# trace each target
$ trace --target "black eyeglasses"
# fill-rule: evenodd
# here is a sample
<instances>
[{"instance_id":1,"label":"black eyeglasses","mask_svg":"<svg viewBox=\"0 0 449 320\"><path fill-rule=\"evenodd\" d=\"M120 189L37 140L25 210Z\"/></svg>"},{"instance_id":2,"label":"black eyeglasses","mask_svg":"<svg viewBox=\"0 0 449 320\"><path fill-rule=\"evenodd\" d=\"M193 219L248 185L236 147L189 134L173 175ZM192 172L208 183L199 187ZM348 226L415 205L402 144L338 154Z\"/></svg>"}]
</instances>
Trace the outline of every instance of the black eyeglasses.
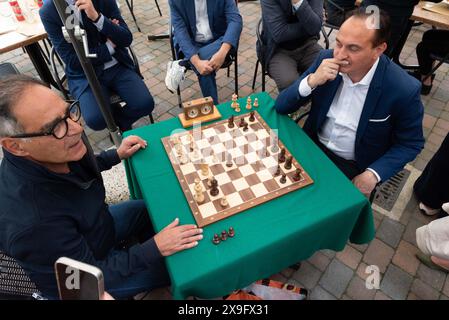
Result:
<instances>
[{"instance_id":1,"label":"black eyeglasses","mask_svg":"<svg viewBox=\"0 0 449 320\"><path fill-rule=\"evenodd\" d=\"M63 118L59 120L53 125L52 125L50 129L44 132L19 134L18 135L10 136L12 138L29 138L45 136L53 136L57 139L63 139L67 135L68 129L68 118L75 122L79 121L81 117L81 113L79 101L68 101L70 104L67 109L66 114Z\"/></svg>"}]
</instances>

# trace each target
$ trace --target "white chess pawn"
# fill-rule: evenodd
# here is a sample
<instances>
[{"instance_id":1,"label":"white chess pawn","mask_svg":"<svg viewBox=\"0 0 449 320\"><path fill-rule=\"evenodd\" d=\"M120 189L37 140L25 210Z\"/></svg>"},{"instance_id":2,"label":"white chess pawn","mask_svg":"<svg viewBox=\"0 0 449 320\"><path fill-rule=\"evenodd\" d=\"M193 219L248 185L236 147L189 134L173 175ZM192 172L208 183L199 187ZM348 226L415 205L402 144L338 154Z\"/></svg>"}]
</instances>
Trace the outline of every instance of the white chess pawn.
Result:
<instances>
[{"instance_id":1,"label":"white chess pawn","mask_svg":"<svg viewBox=\"0 0 449 320\"><path fill-rule=\"evenodd\" d=\"M258 98L255 98L253 106L256 108L259 106L258 102Z\"/></svg>"},{"instance_id":2,"label":"white chess pawn","mask_svg":"<svg viewBox=\"0 0 449 320\"><path fill-rule=\"evenodd\" d=\"M205 163L203 163L200 165L201 169L201 174L204 176L208 176L209 174L209 165Z\"/></svg>"},{"instance_id":3,"label":"white chess pawn","mask_svg":"<svg viewBox=\"0 0 449 320\"><path fill-rule=\"evenodd\" d=\"M200 183L200 181L197 177L197 179L195 179L195 183L194 190L195 190L194 199L197 203L200 203L204 202L205 199L203 191L203 188Z\"/></svg>"},{"instance_id":4,"label":"white chess pawn","mask_svg":"<svg viewBox=\"0 0 449 320\"><path fill-rule=\"evenodd\" d=\"M238 102L236 102L235 110L236 112L240 112L241 111L240 106Z\"/></svg>"},{"instance_id":5,"label":"white chess pawn","mask_svg":"<svg viewBox=\"0 0 449 320\"><path fill-rule=\"evenodd\" d=\"M228 202L225 196L223 196L220 200L220 204L223 208L224 207L228 206Z\"/></svg>"},{"instance_id":6,"label":"white chess pawn","mask_svg":"<svg viewBox=\"0 0 449 320\"><path fill-rule=\"evenodd\" d=\"M187 155L183 152L180 157L179 159L181 164L185 164L189 162L189 159Z\"/></svg>"}]
</instances>

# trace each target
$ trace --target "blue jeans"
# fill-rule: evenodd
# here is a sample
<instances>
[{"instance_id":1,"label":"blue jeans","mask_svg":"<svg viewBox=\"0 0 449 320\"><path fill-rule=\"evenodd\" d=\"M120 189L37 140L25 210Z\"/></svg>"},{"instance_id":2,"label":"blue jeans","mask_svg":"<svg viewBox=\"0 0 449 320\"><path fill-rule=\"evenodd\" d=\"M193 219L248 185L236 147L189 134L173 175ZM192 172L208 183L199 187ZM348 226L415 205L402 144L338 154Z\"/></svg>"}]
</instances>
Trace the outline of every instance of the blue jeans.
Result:
<instances>
[{"instance_id":1,"label":"blue jeans","mask_svg":"<svg viewBox=\"0 0 449 320\"><path fill-rule=\"evenodd\" d=\"M154 100L145 84L135 71L125 67L119 63L105 70L98 78L102 88L104 96L109 103L111 94L111 90L120 96L120 98L128 104L123 108L117 107L111 110L114 118L121 130L124 131L131 129L131 125L141 117L149 115L154 110ZM89 127L94 130L101 130L107 127L102 114L91 89L89 85L77 98L80 102L81 109L83 117Z\"/></svg>"},{"instance_id":2,"label":"blue jeans","mask_svg":"<svg viewBox=\"0 0 449 320\"><path fill-rule=\"evenodd\" d=\"M131 200L115 205L110 206L109 210L113 218L116 231L116 242L119 243L125 241L134 236L140 235L146 238L152 237L155 233L151 225L146 207L143 200ZM123 277L120 281L109 282L105 278L105 290L117 299L121 299L131 297L137 294L145 291L149 291L153 289L170 285L170 279L163 259L160 259L160 262L156 263L145 270L127 277Z\"/></svg>"}]
</instances>

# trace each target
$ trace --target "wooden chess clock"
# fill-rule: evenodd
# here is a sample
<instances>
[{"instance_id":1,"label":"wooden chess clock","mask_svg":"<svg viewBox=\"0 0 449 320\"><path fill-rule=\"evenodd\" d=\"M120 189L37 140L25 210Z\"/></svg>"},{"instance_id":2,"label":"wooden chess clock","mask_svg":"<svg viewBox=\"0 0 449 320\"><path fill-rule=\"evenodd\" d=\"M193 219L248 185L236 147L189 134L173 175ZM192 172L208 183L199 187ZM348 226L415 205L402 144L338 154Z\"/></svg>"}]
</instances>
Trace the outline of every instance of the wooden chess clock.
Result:
<instances>
[{"instance_id":1,"label":"wooden chess clock","mask_svg":"<svg viewBox=\"0 0 449 320\"><path fill-rule=\"evenodd\" d=\"M215 106L211 97L206 97L197 99L187 102L183 103L183 112L179 116L180 121L184 128L192 126L196 122L206 122L214 120L221 118L221 115L218 110Z\"/></svg>"}]
</instances>

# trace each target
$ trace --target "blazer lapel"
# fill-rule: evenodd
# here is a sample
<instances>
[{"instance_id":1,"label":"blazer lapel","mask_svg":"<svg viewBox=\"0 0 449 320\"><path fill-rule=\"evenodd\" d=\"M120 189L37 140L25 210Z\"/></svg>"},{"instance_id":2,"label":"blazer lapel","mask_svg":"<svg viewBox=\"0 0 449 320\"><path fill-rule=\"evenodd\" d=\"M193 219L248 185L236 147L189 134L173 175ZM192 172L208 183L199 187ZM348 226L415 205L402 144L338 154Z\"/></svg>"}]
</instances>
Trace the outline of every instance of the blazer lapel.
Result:
<instances>
[{"instance_id":1,"label":"blazer lapel","mask_svg":"<svg viewBox=\"0 0 449 320\"><path fill-rule=\"evenodd\" d=\"M357 146L360 140L363 135L366 128L369 120L375 109L378 104L379 99L382 91L382 83L386 67L388 62L386 56L381 56L377 69L374 75L370 85L362 112L359 122L356 135L356 140L355 145Z\"/></svg>"},{"instance_id":2,"label":"blazer lapel","mask_svg":"<svg viewBox=\"0 0 449 320\"><path fill-rule=\"evenodd\" d=\"M195 0L182 0L181 2L180 0L181 6L183 6L182 2L184 1L187 3L185 3L187 14L187 18L190 23L190 28L193 35L193 39L195 39L196 31L197 33L196 26L196 17L195 4Z\"/></svg>"},{"instance_id":3,"label":"blazer lapel","mask_svg":"<svg viewBox=\"0 0 449 320\"><path fill-rule=\"evenodd\" d=\"M207 9L209 25L212 32L213 32L212 29L214 18L214 14L216 10L215 6L216 7L218 5L216 1L209 1L211 0L205 2L207 2Z\"/></svg>"}]
</instances>

